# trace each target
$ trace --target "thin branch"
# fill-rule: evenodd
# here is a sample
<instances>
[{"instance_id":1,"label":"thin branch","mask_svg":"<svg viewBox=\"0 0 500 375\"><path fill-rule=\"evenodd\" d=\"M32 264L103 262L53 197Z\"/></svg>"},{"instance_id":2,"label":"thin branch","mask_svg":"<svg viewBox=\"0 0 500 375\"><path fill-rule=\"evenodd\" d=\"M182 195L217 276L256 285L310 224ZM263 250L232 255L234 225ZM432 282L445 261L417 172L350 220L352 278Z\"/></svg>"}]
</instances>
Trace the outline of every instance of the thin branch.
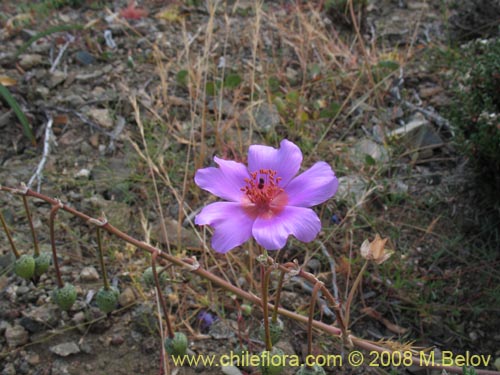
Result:
<instances>
[{"instance_id":1,"label":"thin branch","mask_svg":"<svg viewBox=\"0 0 500 375\"><path fill-rule=\"evenodd\" d=\"M42 158L39 163L35 172L30 179L27 186L30 190L32 185L35 180L38 180L36 192L40 192L43 170L45 166L48 157L50 153L50 144L52 140L56 146L57 145L53 136L52 130L53 120L52 116L48 115L48 121L46 125L44 140L44 146L43 151Z\"/></svg>"}]
</instances>

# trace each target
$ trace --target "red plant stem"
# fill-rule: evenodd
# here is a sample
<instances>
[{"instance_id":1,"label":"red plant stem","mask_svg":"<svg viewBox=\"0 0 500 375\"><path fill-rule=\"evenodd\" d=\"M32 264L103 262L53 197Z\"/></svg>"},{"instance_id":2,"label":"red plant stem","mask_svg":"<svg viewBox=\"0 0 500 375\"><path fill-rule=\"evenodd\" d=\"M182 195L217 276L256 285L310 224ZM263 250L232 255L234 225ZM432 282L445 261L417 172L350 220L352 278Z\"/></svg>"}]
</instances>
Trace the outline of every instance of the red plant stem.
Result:
<instances>
[{"instance_id":1,"label":"red plant stem","mask_svg":"<svg viewBox=\"0 0 500 375\"><path fill-rule=\"evenodd\" d=\"M35 229L32 220L32 218L27 199L25 195L22 196L22 197L28 221L32 235L34 247L34 252L36 258L40 255L39 245L38 247L38 242Z\"/></svg>"},{"instance_id":2,"label":"red plant stem","mask_svg":"<svg viewBox=\"0 0 500 375\"><path fill-rule=\"evenodd\" d=\"M272 347L272 342L270 333L269 318L269 308L268 299L269 285L270 275L271 269L268 269L268 264L261 264L261 273L262 293L261 302L262 300L263 320L265 336L265 345L267 351L271 351Z\"/></svg>"},{"instance_id":3,"label":"red plant stem","mask_svg":"<svg viewBox=\"0 0 500 375\"><path fill-rule=\"evenodd\" d=\"M196 260L188 258L181 259L163 252L159 249L136 239L118 229L106 222L102 222L87 215L67 205L63 205L57 200L31 190L22 190L8 187L0 186L0 191L2 191L34 197L42 200L52 205L56 205L65 211L88 222L98 225L105 230L123 240L139 248L152 254L156 254L160 257L178 266L187 268L192 272L203 278L204 278L234 294L256 305L262 305L261 299L255 295L239 288L229 283L225 280L200 267ZM397 351L349 334L349 338L355 346L368 351L372 351L392 353ZM313 320L312 325L320 331L335 336L342 336L342 330L338 328L319 321ZM278 313L281 315L302 323L308 323L309 318L280 307L278 307ZM425 364L424 368L433 368L455 373L462 374L462 367L448 366L437 364ZM477 375L500 375L499 371L476 369ZM292 267L297 267L292 263L286 263L288 264L279 266L280 269L290 273ZM422 365L419 356L412 356L413 365ZM315 280L313 275L303 272L302 276L309 280ZM325 288L321 288L327 297L331 293ZM270 303L269 308L275 308Z\"/></svg>"},{"instance_id":4,"label":"red plant stem","mask_svg":"<svg viewBox=\"0 0 500 375\"><path fill-rule=\"evenodd\" d=\"M10 231L4 218L3 214L0 211L0 221L4 229L13 252L17 260L18 259L20 258L20 254L16 247L11 235ZM1 185L0 187L1 189Z\"/></svg>"},{"instance_id":5,"label":"red plant stem","mask_svg":"<svg viewBox=\"0 0 500 375\"><path fill-rule=\"evenodd\" d=\"M272 318L272 322L275 323L277 322L278 312L278 308L280 303L282 287L283 287L284 277L286 273L284 270L281 270L280 277L279 277L277 289Z\"/></svg>"},{"instance_id":6,"label":"red plant stem","mask_svg":"<svg viewBox=\"0 0 500 375\"><path fill-rule=\"evenodd\" d=\"M48 202L52 204L52 207L50 212L49 221L50 239L52 251L54 266L56 273L57 283L59 288L64 288L64 283L62 279L59 267L57 256L56 246L55 242L54 223L56 214L59 209L65 207L61 202L57 200L52 199ZM26 194L29 196L28 192L32 190L28 190Z\"/></svg>"},{"instance_id":7,"label":"red plant stem","mask_svg":"<svg viewBox=\"0 0 500 375\"><path fill-rule=\"evenodd\" d=\"M165 318L167 329L167 335L170 339L174 339L174 332L170 321L167 307L166 302L163 295L156 268L156 260L158 253L154 253L152 256L152 267L153 277L155 282L156 290Z\"/></svg>"},{"instance_id":8,"label":"red plant stem","mask_svg":"<svg viewBox=\"0 0 500 375\"><path fill-rule=\"evenodd\" d=\"M107 275L107 271L105 266L104 257L102 249L102 243L101 238L100 229L98 226L96 229L96 233L98 248L98 256L103 278L103 285L105 290L109 290L110 286Z\"/></svg>"},{"instance_id":9,"label":"red plant stem","mask_svg":"<svg viewBox=\"0 0 500 375\"><path fill-rule=\"evenodd\" d=\"M319 281L317 281L313 289L310 304L308 321L307 328L307 353L308 355L312 355L312 332L313 324L314 312L317 296L319 289L321 289L323 283Z\"/></svg>"}]
</instances>

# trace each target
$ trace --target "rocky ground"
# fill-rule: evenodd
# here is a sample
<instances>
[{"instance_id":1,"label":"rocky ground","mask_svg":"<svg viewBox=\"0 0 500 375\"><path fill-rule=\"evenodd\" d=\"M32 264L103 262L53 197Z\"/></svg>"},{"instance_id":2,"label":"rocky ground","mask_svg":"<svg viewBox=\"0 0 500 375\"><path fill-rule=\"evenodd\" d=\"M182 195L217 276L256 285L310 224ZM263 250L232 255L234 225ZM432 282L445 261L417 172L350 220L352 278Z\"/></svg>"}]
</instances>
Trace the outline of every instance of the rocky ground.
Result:
<instances>
[{"instance_id":1,"label":"rocky ground","mask_svg":"<svg viewBox=\"0 0 500 375\"><path fill-rule=\"evenodd\" d=\"M222 3L212 7L195 2L142 1L136 8L125 2L86 1L62 4L1 2L0 82L14 95L32 126L37 143L36 147L25 134L12 109L0 101L0 185L18 188L22 182L97 218L103 211L113 225L145 241L174 248L180 255L197 255L209 269L253 290L254 282L225 269L241 267L238 258L204 254L199 234L189 224L190 215L208 201L191 181L196 168L209 165L213 154L242 159L249 143L277 144L284 136L299 143L309 163L325 159L333 165L341 183L335 201L321 209L325 229L320 238L327 255L332 253L339 290L345 291L347 277L360 268L360 261L354 254L364 239L380 232L389 237L397 259L389 266L371 269L364 279L352 329L356 335L376 341L388 338L456 351L499 356L498 254L480 256L473 250L486 241L469 201L475 196L470 192L466 164L452 145L452 129L442 113L450 102L448 70L441 59L450 38L448 19L463 21L443 1L368 1L358 38L350 17L341 12L322 8L321 2L266 2L260 11L251 0ZM108 272L120 290L119 309L108 316L98 311L93 296L101 284L94 233L88 224L61 212L57 220L57 241L64 279L77 285L79 299L69 312L61 312L50 300L56 277L49 271L36 285L13 275L11 250L2 232L0 246L0 374L161 374L160 342L155 296L141 283L141 273L150 262L143 252L106 235ZM242 340L258 349L262 344L257 335L261 315L256 308L238 324L238 309L228 294L180 271L173 271L177 281L164 289L177 327L188 335L191 353L225 354ZM22 253L32 248L31 235L21 199L1 192L0 207ZM311 252L295 244L280 253L280 259L294 258L330 285L333 271L320 248ZM303 325L286 320L286 334L279 344L286 353L304 355L306 334ZM42 248L49 250L48 220L50 207L39 200L30 200L34 223ZM297 282L287 286L281 303L288 309L305 312L311 289ZM320 352L339 352L339 343L318 332L314 344ZM175 368L168 364L174 374L221 373L220 368L189 367ZM155 163L162 213L158 208L147 153ZM224 368L224 374L257 373L255 368ZM348 365L326 369L331 373L356 373ZM396 369L376 369L385 373L417 373L420 369ZM216 322L208 324L198 316L208 310ZM168 244L160 233L162 216L169 234ZM374 372L369 367L358 372Z\"/></svg>"}]
</instances>

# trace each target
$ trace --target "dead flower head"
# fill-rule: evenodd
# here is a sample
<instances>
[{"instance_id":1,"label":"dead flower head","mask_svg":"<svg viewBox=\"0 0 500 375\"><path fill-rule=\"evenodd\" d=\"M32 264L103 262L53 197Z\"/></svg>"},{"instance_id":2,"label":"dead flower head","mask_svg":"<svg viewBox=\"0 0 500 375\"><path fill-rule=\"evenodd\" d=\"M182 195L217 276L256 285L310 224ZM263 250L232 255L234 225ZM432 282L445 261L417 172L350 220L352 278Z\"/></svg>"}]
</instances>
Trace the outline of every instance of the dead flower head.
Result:
<instances>
[{"instance_id":1,"label":"dead flower head","mask_svg":"<svg viewBox=\"0 0 500 375\"><path fill-rule=\"evenodd\" d=\"M369 240L365 240L361 246L361 253L362 257L368 260L374 260L377 264L381 264L387 260L394 252L385 248L386 243L388 240L388 238L383 239L377 234L375 238L371 243Z\"/></svg>"}]
</instances>

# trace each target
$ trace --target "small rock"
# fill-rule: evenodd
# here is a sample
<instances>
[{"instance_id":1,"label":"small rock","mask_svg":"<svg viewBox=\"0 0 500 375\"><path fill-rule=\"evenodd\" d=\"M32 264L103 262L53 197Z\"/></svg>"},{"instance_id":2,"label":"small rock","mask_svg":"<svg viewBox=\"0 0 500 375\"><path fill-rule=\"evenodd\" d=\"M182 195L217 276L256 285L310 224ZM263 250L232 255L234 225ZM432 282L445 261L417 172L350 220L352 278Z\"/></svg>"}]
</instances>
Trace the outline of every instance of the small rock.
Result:
<instances>
[{"instance_id":1,"label":"small rock","mask_svg":"<svg viewBox=\"0 0 500 375\"><path fill-rule=\"evenodd\" d=\"M89 283L95 282L99 280L99 274L95 267L91 266L89 266L83 268L80 273L80 279L82 282Z\"/></svg>"},{"instance_id":2,"label":"small rock","mask_svg":"<svg viewBox=\"0 0 500 375\"><path fill-rule=\"evenodd\" d=\"M15 347L25 345L29 340L29 335L27 330L23 327L19 325L11 326L6 328L5 334L5 338L9 347Z\"/></svg>"},{"instance_id":3,"label":"small rock","mask_svg":"<svg viewBox=\"0 0 500 375\"><path fill-rule=\"evenodd\" d=\"M26 70L42 64L44 59L42 55L36 54L24 54L26 55L22 55L19 64L22 68Z\"/></svg>"},{"instance_id":4,"label":"small rock","mask_svg":"<svg viewBox=\"0 0 500 375\"><path fill-rule=\"evenodd\" d=\"M211 336L215 339L229 339L235 336L235 330L230 324L231 321L227 319L228 320L218 320L216 321L211 325L210 326L208 334Z\"/></svg>"},{"instance_id":5,"label":"small rock","mask_svg":"<svg viewBox=\"0 0 500 375\"><path fill-rule=\"evenodd\" d=\"M85 66L94 64L96 62L96 58L92 55L86 51L78 51L75 55L75 60L82 65L84 65Z\"/></svg>"},{"instance_id":6,"label":"small rock","mask_svg":"<svg viewBox=\"0 0 500 375\"><path fill-rule=\"evenodd\" d=\"M98 108L90 108L87 113L92 120L93 120L103 127L107 129L109 129L113 127L113 121L109 113L108 109L102 108L104 109Z\"/></svg>"},{"instance_id":7,"label":"small rock","mask_svg":"<svg viewBox=\"0 0 500 375\"><path fill-rule=\"evenodd\" d=\"M339 183L338 192L337 190L336 196L338 199L347 201L349 202L358 203L361 199L365 193L367 188L367 183L362 177L355 175L351 175L349 176L343 176L338 179Z\"/></svg>"},{"instance_id":8,"label":"small rock","mask_svg":"<svg viewBox=\"0 0 500 375\"><path fill-rule=\"evenodd\" d=\"M213 99L207 104L207 109L214 113L219 114L219 113L223 116L233 116L235 112L234 105L233 107L232 103L225 99L221 99L223 100L221 101L218 99Z\"/></svg>"},{"instance_id":9,"label":"small rock","mask_svg":"<svg viewBox=\"0 0 500 375\"><path fill-rule=\"evenodd\" d=\"M90 344L87 340L85 341L83 341L80 345L81 352L82 352L86 354L92 354L93 352L92 346Z\"/></svg>"},{"instance_id":10,"label":"small rock","mask_svg":"<svg viewBox=\"0 0 500 375\"><path fill-rule=\"evenodd\" d=\"M306 267L313 273L315 273L319 271L321 267L321 263L318 259L314 258L308 261Z\"/></svg>"},{"instance_id":11,"label":"small rock","mask_svg":"<svg viewBox=\"0 0 500 375\"><path fill-rule=\"evenodd\" d=\"M135 302L136 298L135 294L132 288L131 287L127 287L121 292L119 296L118 301L121 306L126 306L130 305Z\"/></svg>"},{"instance_id":12,"label":"small rock","mask_svg":"<svg viewBox=\"0 0 500 375\"><path fill-rule=\"evenodd\" d=\"M273 104L268 104L266 103L252 109L250 115L250 123L254 122L257 127L256 129L266 133L273 129L280 124L280 116L277 107Z\"/></svg>"},{"instance_id":13,"label":"small rock","mask_svg":"<svg viewBox=\"0 0 500 375\"><path fill-rule=\"evenodd\" d=\"M70 371L69 373L68 368L69 364L64 361L60 360L55 360L52 366L51 371L51 375L70 375Z\"/></svg>"},{"instance_id":14,"label":"small rock","mask_svg":"<svg viewBox=\"0 0 500 375\"><path fill-rule=\"evenodd\" d=\"M385 163L389 160L389 156L387 151L384 146L373 141L369 139L362 139L356 143L352 149L351 154L351 158L360 164L364 164L366 160L367 155L376 161L381 163Z\"/></svg>"},{"instance_id":15,"label":"small rock","mask_svg":"<svg viewBox=\"0 0 500 375\"><path fill-rule=\"evenodd\" d=\"M392 131L387 135L390 137L398 137L405 146L410 150L414 150L413 154L417 159L421 159L431 157L433 154L433 148L436 148L443 144L443 140L439 136L428 121L424 119L416 119L403 126Z\"/></svg>"},{"instance_id":16,"label":"small rock","mask_svg":"<svg viewBox=\"0 0 500 375\"><path fill-rule=\"evenodd\" d=\"M39 354L35 353L31 353L27 355L26 358L27 363L31 365L31 366L35 366L39 364L40 362L40 358Z\"/></svg>"},{"instance_id":17,"label":"small rock","mask_svg":"<svg viewBox=\"0 0 500 375\"><path fill-rule=\"evenodd\" d=\"M27 330L32 333L38 333L51 328L55 327L57 325L58 309L59 307L47 304L45 304L22 312L23 317L21 318L20 323Z\"/></svg>"},{"instance_id":18,"label":"small rock","mask_svg":"<svg viewBox=\"0 0 500 375\"><path fill-rule=\"evenodd\" d=\"M165 225L169 244L175 246L176 246L179 241L183 247L195 247L199 246L199 241L197 237L194 232L185 228L180 225L180 240L178 234L179 234L178 230L179 226L177 221L173 219L167 219L164 221ZM167 244L167 239L163 236L162 225L159 223L153 226L151 234L152 238L156 240L163 244Z\"/></svg>"},{"instance_id":19,"label":"small rock","mask_svg":"<svg viewBox=\"0 0 500 375\"><path fill-rule=\"evenodd\" d=\"M76 179L80 178L84 179L88 179L90 176L91 171L85 168L84 168L82 169L81 169L77 172L76 172L74 176Z\"/></svg>"},{"instance_id":20,"label":"small rock","mask_svg":"<svg viewBox=\"0 0 500 375\"><path fill-rule=\"evenodd\" d=\"M16 375L16 371L15 367L13 363L7 363L4 368L1 374L2 375Z\"/></svg>"},{"instance_id":21,"label":"small rock","mask_svg":"<svg viewBox=\"0 0 500 375\"><path fill-rule=\"evenodd\" d=\"M50 89L52 89L64 82L67 77L67 75L65 72L59 71L58 72L57 70L52 73L48 82L48 85Z\"/></svg>"},{"instance_id":22,"label":"small rock","mask_svg":"<svg viewBox=\"0 0 500 375\"><path fill-rule=\"evenodd\" d=\"M110 343L112 344L110 345L118 346L123 344L125 340L124 339L122 335L118 334L114 334L111 339Z\"/></svg>"},{"instance_id":23,"label":"small rock","mask_svg":"<svg viewBox=\"0 0 500 375\"><path fill-rule=\"evenodd\" d=\"M221 371L226 375L242 375L242 372L235 366L229 365L231 366L223 366L221 367Z\"/></svg>"},{"instance_id":24,"label":"small rock","mask_svg":"<svg viewBox=\"0 0 500 375\"><path fill-rule=\"evenodd\" d=\"M80 353L80 349L78 345L73 341L70 341L70 342L58 344L53 346L49 348L50 351L55 354L62 357L66 357L73 354L77 354Z\"/></svg>"}]
</instances>

